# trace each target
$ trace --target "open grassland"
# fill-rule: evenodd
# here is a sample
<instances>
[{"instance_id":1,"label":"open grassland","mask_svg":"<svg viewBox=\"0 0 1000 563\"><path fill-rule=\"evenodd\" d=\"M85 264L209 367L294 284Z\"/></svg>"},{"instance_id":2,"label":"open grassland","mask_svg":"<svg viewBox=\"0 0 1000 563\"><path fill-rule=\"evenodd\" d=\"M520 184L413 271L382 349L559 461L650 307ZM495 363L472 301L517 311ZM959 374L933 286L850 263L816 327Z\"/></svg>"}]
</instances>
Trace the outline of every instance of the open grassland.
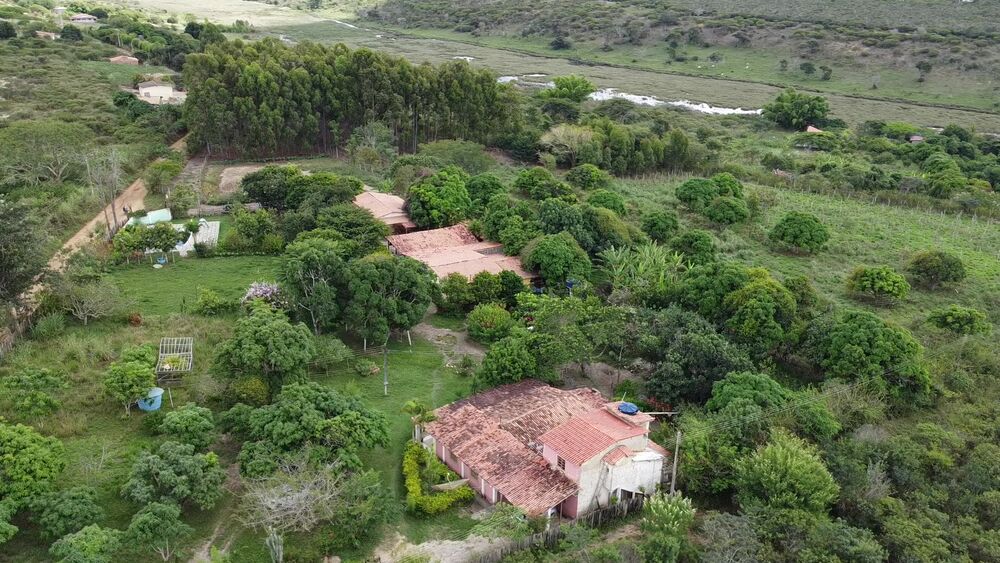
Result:
<instances>
[{"instance_id":1,"label":"open grassland","mask_svg":"<svg viewBox=\"0 0 1000 563\"><path fill-rule=\"evenodd\" d=\"M699 216L685 213L673 197L673 189L683 178L625 181L620 184L623 194L642 208L651 209L655 206L678 206L683 221L689 225L714 231L724 254L753 266L764 267L782 276L804 275L811 279L822 297L838 306L867 308L915 332L927 345L941 337L942 333L924 322L930 310L955 303L978 308L986 312L995 324L1000 318L1000 224L964 217L890 206L853 199L754 185L749 191L758 195L762 203L761 216L747 225L720 229ZM891 308L872 306L852 299L846 294L845 279L858 266L888 265L902 272L912 254L927 249L938 249L954 253L962 259L968 271L968 279L953 287L931 291L914 287L904 301ZM830 229L831 239L827 249L813 256L790 255L769 248L767 232L786 212L799 211L815 214Z\"/></svg>"},{"instance_id":2,"label":"open grassland","mask_svg":"<svg viewBox=\"0 0 1000 563\"><path fill-rule=\"evenodd\" d=\"M996 22L1000 20L1000 4L986 1L962 2L950 0L880 0L876 2L860 0L838 0L834 2L819 0L796 0L781 2L770 0L672 0L672 5L699 13L738 14L758 16L763 18L887 27L907 26L954 30L996 30Z\"/></svg>"},{"instance_id":3,"label":"open grassland","mask_svg":"<svg viewBox=\"0 0 1000 563\"><path fill-rule=\"evenodd\" d=\"M815 65L828 65L834 70L830 80L821 80L819 71L808 76L797 68L804 60L791 39L781 46L740 48L722 45L702 47L686 45L676 50L684 53L686 61L672 60L669 45L663 41L645 43L641 45L622 44L606 52L598 41L577 42L569 49L554 52L549 46L550 38L544 36L498 35L483 35L479 37L444 29L395 29L397 33L422 38L432 38L529 53L544 57L557 57L673 74L683 74L716 79L730 79L868 98L897 99L927 104L956 106L995 111L1000 107L1000 83L991 73L982 71L963 71L946 67L936 68L921 82L917 81L919 74L913 64L901 56L898 64L890 64L849 53L841 55L820 53L808 59ZM781 71L782 59L789 65L787 70Z\"/></svg>"},{"instance_id":4,"label":"open grassland","mask_svg":"<svg viewBox=\"0 0 1000 563\"><path fill-rule=\"evenodd\" d=\"M706 74L713 69L670 68L661 54L662 46L652 47L649 53L612 52L613 58L586 64L574 63L562 55L548 50L536 40L521 38L473 38L468 35L438 30L396 30L373 26L365 22L339 22L302 11L275 7L242 0L219 0L207 6L193 0L168 0L162 3L149 0L132 0L134 4L147 9L179 14L189 13L223 22L246 18L259 29L254 36L279 35L293 40L332 43L342 42L350 46L382 50L418 62L440 63L462 57L473 57L472 65L492 68L499 75L543 74L550 75L583 74L600 87L669 100L687 99L727 107L759 107L774 98L783 85L791 82L788 76L774 76L780 72L769 58L752 61L750 72L745 69L747 61L730 52L727 77L707 77L676 73ZM958 89L949 76L936 77L931 73L927 89L911 86L911 71L880 72L880 81L891 94L878 92L888 98L920 94L923 105L889 99L870 98L870 74L864 69L845 70L845 77L834 93L826 94L835 115L853 123L874 119L910 122L923 125L943 125L954 123L984 131L1000 131L1000 114L943 107L933 104L958 104L978 108L991 108L996 96L990 94L993 84L987 83ZM828 88L828 84L811 78L806 86Z\"/></svg>"}]
</instances>

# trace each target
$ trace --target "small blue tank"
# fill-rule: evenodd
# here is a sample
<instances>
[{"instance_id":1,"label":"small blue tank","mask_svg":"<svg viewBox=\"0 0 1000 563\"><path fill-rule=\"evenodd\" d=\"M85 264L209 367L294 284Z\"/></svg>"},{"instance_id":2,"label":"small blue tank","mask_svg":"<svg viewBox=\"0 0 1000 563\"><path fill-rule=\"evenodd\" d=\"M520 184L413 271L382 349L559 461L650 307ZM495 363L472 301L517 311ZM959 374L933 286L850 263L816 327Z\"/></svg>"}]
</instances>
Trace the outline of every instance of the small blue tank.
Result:
<instances>
[{"instance_id":1,"label":"small blue tank","mask_svg":"<svg viewBox=\"0 0 1000 563\"><path fill-rule=\"evenodd\" d=\"M164 393L164 389L158 387L154 387L149 392L146 398L141 399L137 401L138 406L140 410L147 412L157 411L161 408L162 396Z\"/></svg>"}]
</instances>

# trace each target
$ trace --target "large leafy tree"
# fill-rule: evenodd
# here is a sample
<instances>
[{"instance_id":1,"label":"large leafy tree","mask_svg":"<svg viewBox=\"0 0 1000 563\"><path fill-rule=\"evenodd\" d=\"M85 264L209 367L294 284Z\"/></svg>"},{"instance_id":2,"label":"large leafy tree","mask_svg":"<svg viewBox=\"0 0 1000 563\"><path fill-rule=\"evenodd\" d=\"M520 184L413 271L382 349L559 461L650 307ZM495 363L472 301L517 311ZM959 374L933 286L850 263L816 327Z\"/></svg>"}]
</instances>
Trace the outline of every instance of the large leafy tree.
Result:
<instances>
[{"instance_id":1,"label":"large leafy tree","mask_svg":"<svg viewBox=\"0 0 1000 563\"><path fill-rule=\"evenodd\" d=\"M51 546L49 552L58 563L112 563L121 546L123 533L120 531L101 527L95 524L91 524L74 533L62 537Z\"/></svg>"},{"instance_id":2,"label":"large leafy tree","mask_svg":"<svg viewBox=\"0 0 1000 563\"><path fill-rule=\"evenodd\" d=\"M750 282L750 272L743 266L730 262L714 262L708 264L692 267L681 279L674 292L676 301L686 308L694 311L706 318L716 320L723 319L726 313L725 302L726 297Z\"/></svg>"},{"instance_id":3,"label":"large leafy tree","mask_svg":"<svg viewBox=\"0 0 1000 563\"><path fill-rule=\"evenodd\" d=\"M358 245L357 255L364 255L384 247L384 238L390 234L390 228L384 223L378 220L367 210L349 203L343 203L329 206L322 209L317 216L317 226L334 230Z\"/></svg>"},{"instance_id":4,"label":"large leafy tree","mask_svg":"<svg viewBox=\"0 0 1000 563\"><path fill-rule=\"evenodd\" d=\"M285 208L285 201L289 194L293 180L301 175L300 170L293 166L277 166L271 165L246 175L241 181L241 187L248 201L257 202L266 208L280 211Z\"/></svg>"},{"instance_id":5,"label":"large leafy tree","mask_svg":"<svg viewBox=\"0 0 1000 563\"><path fill-rule=\"evenodd\" d=\"M582 76L576 75L559 76L553 79L554 87L541 91L539 95L544 98L563 98L571 100L578 103L583 102L590 94L596 90L594 84Z\"/></svg>"},{"instance_id":6,"label":"large leafy tree","mask_svg":"<svg viewBox=\"0 0 1000 563\"><path fill-rule=\"evenodd\" d=\"M145 397L156 382L156 376L153 366L141 361L120 361L112 364L109 368L103 381L104 390L107 395L122 404L128 415L133 404Z\"/></svg>"},{"instance_id":7,"label":"large leafy tree","mask_svg":"<svg viewBox=\"0 0 1000 563\"><path fill-rule=\"evenodd\" d=\"M543 236L529 244L524 250L524 265L529 269L538 271L549 287L558 290L570 280L578 282L585 281L589 278L591 271L591 262L589 257L574 238L567 232L561 232L557 234Z\"/></svg>"},{"instance_id":8,"label":"large leafy tree","mask_svg":"<svg viewBox=\"0 0 1000 563\"><path fill-rule=\"evenodd\" d=\"M815 253L822 249L829 239L829 229L814 215L807 213L793 211L788 213L773 227L768 236L771 241L798 251L810 253Z\"/></svg>"},{"instance_id":9,"label":"large leafy tree","mask_svg":"<svg viewBox=\"0 0 1000 563\"><path fill-rule=\"evenodd\" d=\"M137 503L164 502L194 505L203 510L211 509L223 494L222 484L226 476L215 453L197 454L193 445L168 441L161 444L155 452L147 450L141 453L133 465L128 478L122 488L122 496Z\"/></svg>"},{"instance_id":10,"label":"large leafy tree","mask_svg":"<svg viewBox=\"0 0 1000 563\"><path fill-rule=\"evenodd\" d=\"M815 450L803 441L792 436L778 432L769 443L741 462L738 466L737 499L742 509L760 508L771 510L803 511L814 514L824 514L837 498L839 491L838 486Z\"/></svg>"},{"instance_id":11,"label":"large leafy tree","mask_svg":"<svg viewBox=\"0 0 1000 563\"><path fill-rule=\"evenodd\" d=\"M274 403L257 408L239 404L224 416L224 423L246 441L239 455L242 474L249 476L264 476L274 471L282 459L306 446L314 446L310 455L329 461L338 460L352 467L360 465L357 455L361 450L386 445L388 440L387 420L382 413L365 407L360 401L314 383L286 385L276 397Z\"/></svg>"},{"instance_id":12,"label":"large leafy tree","mask_svg":"<svg viewBox=\"0 0 1000 563\"><path fill-rule=\"evenodd\" d=\"M850 310L841 313L833 318L818 319L809 327L806 342L806 350L812 360L831 377L870 382L876 390L886 392L894 398L904 400L925 397L930 391L931 379L922 359L922 346L904 329L888 323L870 312Z\"/></svg>"},{"instance_id":13,"label":"large leafy tree","mask_svg":"<svg viewBox=\"0 0 1000 563\"><path fill-rule=\"evenodd\" d=\"M730 372L750 369L750 361L744 353L716 332L712 325L697 315L672 307L658 314L651 319L647 332L639 342L644 356L655 363L654 369L647 379L646 387L650 395L669 404L684 400L703 402L710 396L713 384Z\"/></svg>"},{"instance_id":14,"label":"large leafy tree","mask_svg":"<svg viewBox=\"0 0 1000 563\"><path fill-rule=\"evenodd\" d=\"M187 404L176 410L168 412L164 417L159 429L163 433L184 443L192 445L197 449L204 449L214 441L215 426L212 411L207 408L198 406L194 404Z\"/></svg>"},{"instance_id":15,"label":"large leafy tree","mask_svg":"<svg viewBox=\"0 0 1000 563\"><path fill-rule=\"evenodd\" d=\"M475 376L475 387L480 388L487 388L515 382L536 376L537 366L536 359L529 349L528 342L525 337L519 335L505 337L492 345L487 353L479 370Z\"/></svg>"},{"instance_id":16,"label":"large leafy tree","mask_svg":"<svg viewBox=\"0 0 1000 563\"><path fill-rule=\"evenodd\" d=\"M8 522L15 514L31 500L39 497L49 489L66 465L65 451L61 442L54 438L42 436L30 427L20 424L10 425L0 419L0 477L0 528L0 543L7 541L17 532L17 528Z\"/></svg>"},{"instance_id":17,"label":"large leafy tree","mask_svg":"<svg viewBox=\"0 0 1000 563\"><path fill-rule=\"evenodd\" d=\"M125 533L125 537L132 544L150 549L157 553L165 562L173 559L178 549L178 544L195 530L180 519L182 509L177 505L172 503L152 502L144 507L134 515Z\"/></svg>"},{"instance_id":18,"label":"large leafy tree","mask_svg":"<svg viewBox=\"0 0 1000 563\"><path fill-rule=\"evenodd\" d=\"M466 183L469 179L469 175L456 166L449 166L424 179L409 188L407 204L411 219L420 227L425 228L446 227L457 223L466 218L472 205Z\"/></svg>"},{"instance_id":19,"label":"large leafy tree","mask_svg":"<svg viewBox=\"0 0 1000 563\"><path fill-rule=\"evenodd\" d=\"M825 118L829 110L829 106L825 98L797 92L793 89L788 89L777 96L775 100L763 107L763 116L785 128L800 130Z\"/></svg>"},{"instance_id":20,"label":"large leafy tree","mask_svg":"<svg viewBox=\"0 0 1000 563\"><path fill-rule=\"evenodd\" d=\"M346 283L346 272L347 266L340 254L341 247L338 243L321 239L306 239L289 245L286 249L281 270L280 278L295 309L296 316L308 321L316 334L333 329L340 313L340 290Z\"/></svg>"},{"instance_id":21,"label":"large leafy tree","mask_svg":"<svg viewBox=\"0 0 1000 563\"><path fill-rule=\"evenodd\" d=\"M32 284L35 277L45 265L43 247L46 237L37 220L32 217L28 207L20 203L8 201L0 195L0 302L10 302L15 300Z\"/></svg>"},{"instance_id":22,"label":"large leafy tree","mask_svg":"<svg viewBox=\"0 0 1000 563\"><path fill-rule=\"evenodd\" d=\"M253 306L250 315L237 321L232 337L221 345L217 351L214 367L228 377L240 377L248 375L260 375L267 379L273 392L279 389L284 382L304 377L308 365L315 355L315 348L310 330L303 324L291 324L283 311L275 310L265 303Z\"/></svg>"},{"instance_id":23,"label":"large leafy tree","mask_svg":"<svg viewBox=\"0 0 1000 563\"><path fill-rule=\"evenodd\" d=\"M345 319L350 330L363 337L367 341L382 342L386 340L391 330L407 330L420 322L430 305L436 287L433 273L423 264L409 258L386 255L372 255L355 261L349 265L349 280L347 288L349 302L344 312Z\"/></svg>"},{"instance_id":24,"label":"large leafy tree","mask_svg":"<svg viewBox=\"0 0 1000 563\"><path fill-rule=\"evenodd\" d=\"M39 495L30 502L33 519L40 528L42 536L49 540L54 540L79 530L88 525L96 523L104 518L104 510L98 503L98 494L94 488L80 486L56 492L50 492Z\"/></svg>"},{"instance_id":25,"label":"large leafy tree","mask_svg":"<svg viewBox=\"0 0 1000 563\"><path fill-rule=\"evenodd\" d=\"M18 120L0 130L0 146L5 147L0 156L0 169L9 180L35 185L45 181L60 182L71 177L80 170L83 159L83 153L96 137L92 131L82 124L50 120Z\"/></svg>"}]
</instances>

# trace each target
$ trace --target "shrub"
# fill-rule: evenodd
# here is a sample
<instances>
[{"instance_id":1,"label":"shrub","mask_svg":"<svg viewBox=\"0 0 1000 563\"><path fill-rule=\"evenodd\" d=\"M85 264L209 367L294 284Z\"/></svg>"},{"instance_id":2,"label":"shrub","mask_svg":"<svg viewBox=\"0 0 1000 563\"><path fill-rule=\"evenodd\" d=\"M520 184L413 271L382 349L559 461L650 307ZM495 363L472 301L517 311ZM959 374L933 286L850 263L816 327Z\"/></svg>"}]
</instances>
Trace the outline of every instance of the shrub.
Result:
<instances>
[{"instance_id":1,"label":"shrub","mask_svg":"<svg viewBox=\"0 0 1000 563\"><path fill-rule=\"evenodd\" d=\"M875 298L880 300L887 299L904 299L910 290L910 286L904 277L886 265L877 267L860 267L855 269L847 280L847 287L850 292Z\"/></svg>"},{"instance_id":2,"label":"shrub","mask_svg":"<svg viewBox=\"0 0 1000 563\"><path fill-rule=\"evenodd\" d=\"M718 195L723 196L731 196L740 199L744 198L743 184L732 174L727 172L723 172L713 176L711 179L716 186Z\"/></svg>"},{"instance_id":3,"label":"shrub","mask_svg":"<svg viewBox=\"0 0 1000 563\"><path fill-rule=\"evenodd\" d=\"M933 289L944 283L962 281L967 274L961 259L954 255L943 251L929 250L915 255L908 264L907 269L917 284Z\"/></svg>"},{"instance_id":4,"label":"shrub","mask_svg":"<svg viewBox=\"0 0 1000 563\"><path fill-rule=\"evenodd\" d=\"M927 319L938 328L949 330L958 334L974 334L990 332L991 326L984 313L978 310L957 305L952 305L946 308L933 311Z\"/></svg>"},{"instance_id":5,"label":"shrub","mask_svg":"<svg viewBox=\"0 0 1000 563\"><path fill-rule=\"evenodd\" d=\"M526 194L533 199L540 201L552 197L559 197L571 195L572 191L569 185L560 181L548 170L542 167L534 167L530 169L523 170L519 173L514 183L514 188Z\"/></svg>"},{"instance_id":6,"label":"shrub","mask_svg":"<svg viewBox=\"0 0 1000 563\"><path fill-rule=\"evenodd\" d=\"M254 376L255 377L245 377L234 382L230 385L229 390L235 402L253 406L261 406L267 404L270 398L268 384L263 378Z\"/></svg>"},{"instance_id":7,"label":"shrub","mask_svg":"<svg viewBox=\"0 0 1000 563\"><path fill-rule=\"evenodd\" d=\"M824 119L829 111L829 106L825 98L796 92L794 89L788 89L783 92L772 102L764 106L762 114L765 118L775 122L782 127L799 130L805 129L807 125L815 123Z\"/></svg>"},{"instance_id":8,"label":"shrub","mask_svg":"<svg viewBox=\"0 0 1000 563\"><path fill-rule=\"evenodd\" d=\"M206 447L214 441L214 430L215 426L212 413L209 409L192 404L187 404L174 411L167 412L160 427L161 433L169 435L181 442L193 445L197 449L201 449Z\"/></svg>"},{"instance_id":9,"label":"shrub","mask_svg":"<svg viewBox=\"0 0 1000 563\"><path fill-rule=\"evenodd\" d=\"M626 212L624 199L621 195L606 189L602 189L594 192L586 201L592 206L605 208L614 211L620 215L624 215Z\"/></svg>"},{"instance_id":10,"label":"shrub","mask_svg":"<svg viewBox=\"0 0 1000 563\"><path fill-rule=\"evenodd\" d=\"M61 335L65 331L66 323L65 315L61 313L50 313L40 318L32 328L31 334L33 338L40 340L48 340Z\"/></svg>"},{"instance_id":11,"label":"shrub","mask_svg":"<svg viewBox=\"0 0 1000 563\"><path fill-rule=\"evenodd\" d=\"M476 341L486 344L494 342L504 337L508 334L513 323L511 314L498 303L485 303L476 306L469 314L467 318L467 323L470 336Z\"/></svg>"},{"instance_id":12,"label":"shrub","mask_svg":"<svg viewBox=\"0 0 1000 563\"><path fill-rule=\"evenodd\" d=\"M744 221L749 218L750 213L745 201L729 196L716 197L705 211L705 215L711 220L717 223L724 224L734 224Z\"/></svg>"},{"instance_id":13,"label":"shrub","mask_svg":"<svg viewBox=\"0 0 1000 563\"><path fill-rule=\"evenodd\" d=\"M674 236L679 228L678 218L675 213L667 211L655 211L644 216L641 225L642 230L653 240L660 243L664 243Z\"/></svg>"},{"instance_id":14,"label":"shrub","mask_svg":"<svg viewBox=\"0 0 1000 563\"><path fill-rule=\"evenodd\" d=\"M675 194L678 200L685 204L691 210L697 212L702 212L718 195L718 186L711 180L700 178L694 178L686 181L677 187Z\"/></svg>"},{"instance_id":15,"label":"shrub","mask_svg":"<svg viewBox=\"0 0 1000 563\"><path fill-rule=\"evenodd\" d=\"M235 310L237 303L233 300L227 300L213 290L204 287L200 292L193 308L193 312L200 315L209 316L215 316L227 313Z\"/></svg>"},{"instance_id":16,"label":"shrub","mask_svg":"<svg viewBox=\"0 0 1000 563\"><path fill-rule=\"evenodd\" d=\"M778 244L787 246L798 251L814 253L822 249L829 239L829 231L815 215L799 212L790 212L781 219L769 233L769 239Z\"/></svg>"},{"instance_id":17,"label":"shrub","mask_svg":"<svg viewBox=\"0 0 1000 563\"><path fill-rule=\"evenodd\" d=\"M480 174L497 164L494 160L485 150L484 146L470 141L454 140L440 140L432 142L421 144L419 148L419 156L435 158L449 165L457 165L472 175Z\"/></svg>"},{"instance_id":18,"label":"shrub","mask_svg":"<svg viewBox=\"0 0 1000 563\"><path fill-rule=\"evenodd\" d=\"M716 249L715 244L711 236L707 231L696 229L692 229L670 240L669 245L671 249L684 255L685 260L693 264L705 264L715 260Z\"/></svg>"},{"instance_id":19,"label":"shrub","mask_svg":"<svg viewBox=\"0 0 1000 563\"><path fill-rule=\"evenodd\" d=\"M407 202L408 211L414 223L423 228L434 228L452 226L465 218L473 204L466 186L469 175L455 166L449 166L431 176L427 177L410 187Z\"/></svg>"},{"instance_id":20,"label":"shrub","mask_svg":"<svg viewBox=\"0 0 1000 563\"><path fill-rule=\"evenodd\" d=\"M587 191L598 189L606 189L610 187L611 183L611 175L607 172L590 163L585 163L572 168L566 175L566 181L576 188Z\"/></svg>"},{"instance_id":21,"label":"shrub","mask_svg":"<svg viewBox=\"0 0 1000 563\"><path fill-rule=\"evenodd\" d=\"M353 368L355 372L358 375L362 377L367 377L377 375L380 373L381 369L374 361L363 358L359 358L353 364Z\"/></svg>"},{"instance_id":22,"label":"shrub","mask_svg":"<svg viewBox=\"0 0 1000 563\"><path fill-rule=\"evenodd\" d=\"M468 502L474 500L474 491L467 485L463 485L457 488L446 491L430 493L430 486L435 483L424 483L424 470L436 462L440 465L430 452L417 443L411 441L407 445L404 453L402 467L405 485L407 492L406 499L407 509L412 512L420 512L430 515L441 513L457 503L462 502ZM445 478L450 479L458 477L453 473L447 470Z\"/></svg>"}]
</instances>

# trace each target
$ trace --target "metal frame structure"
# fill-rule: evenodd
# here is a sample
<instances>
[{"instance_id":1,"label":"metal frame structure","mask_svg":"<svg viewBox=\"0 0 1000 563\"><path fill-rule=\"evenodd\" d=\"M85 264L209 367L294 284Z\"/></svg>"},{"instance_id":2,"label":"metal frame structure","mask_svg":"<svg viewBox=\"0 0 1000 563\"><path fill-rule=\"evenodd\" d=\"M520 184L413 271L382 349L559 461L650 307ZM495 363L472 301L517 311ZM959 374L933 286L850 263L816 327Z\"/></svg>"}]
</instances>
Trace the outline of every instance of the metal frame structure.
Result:
<instances>
[{"instance_id":1,"label":"metal frame structure","mask_svg":"<svg viewBox=\"0 0 1000 563\"><path fill-rule=\"evenodd\" d=\"M156 367L157 378L159 383L179 381L182 374L190 372L193 366L193 337L165 337L160 340L158 361Z\"/></svg>"}]
</instances>

